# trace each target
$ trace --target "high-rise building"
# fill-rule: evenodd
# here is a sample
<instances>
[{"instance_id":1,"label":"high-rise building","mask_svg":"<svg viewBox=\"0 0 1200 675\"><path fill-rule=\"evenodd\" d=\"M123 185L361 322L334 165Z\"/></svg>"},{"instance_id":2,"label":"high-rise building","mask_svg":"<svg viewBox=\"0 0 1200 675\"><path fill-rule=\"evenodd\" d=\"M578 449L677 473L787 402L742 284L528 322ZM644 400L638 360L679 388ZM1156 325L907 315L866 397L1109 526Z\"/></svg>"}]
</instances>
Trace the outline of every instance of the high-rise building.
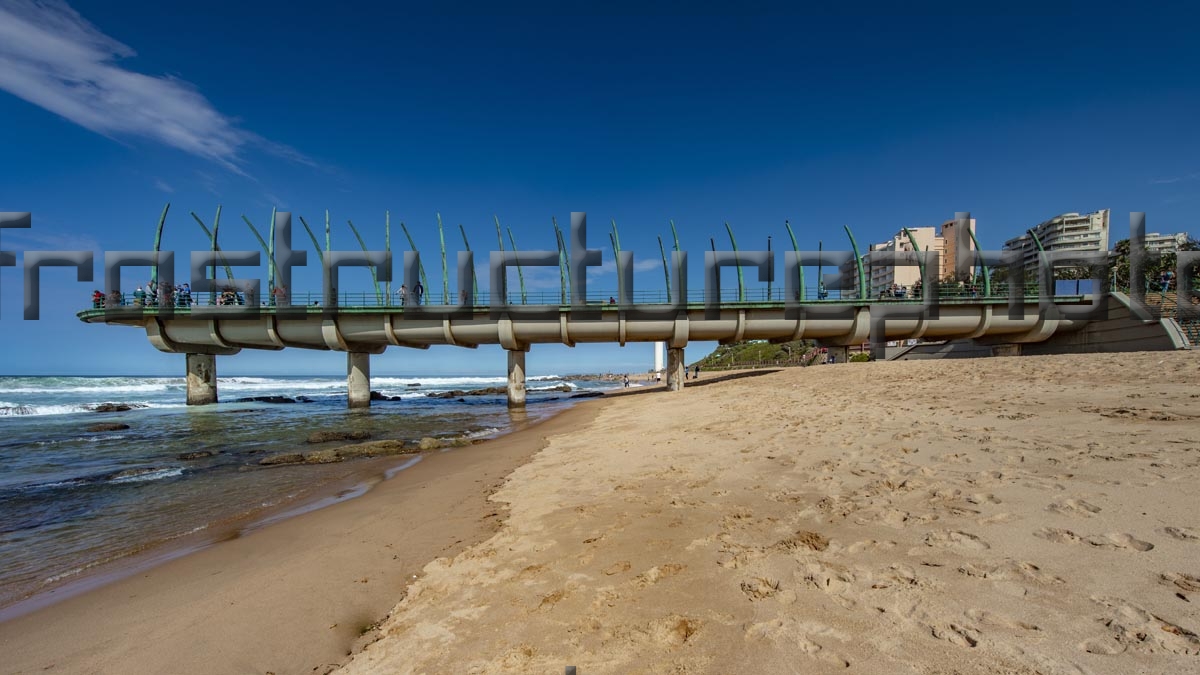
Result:
<instances>
[{"instance_id":1,"label":"high-rise building","mask_svg":"<svg viewBox=\"0 0 1200 675\"><path fill-rule=\"evenodd\" d=\"M1086 214L1068 213L1057 216L1030 228L1040 242L1045 251L1064 251L1083 252L1108 251L1110 214L1108 208ZM1020 251L1025 268L1036 266L1038 249L1033 237L1028 231L1005 242L1004 249Z\"/></svg>"},{"instance_id":2,"label":"high-rise building","mask_svg":"<svg viewBox=\"0 0 1200 675\"><path fill-rule=\"evenodd\" d=\"M900 252L915 251L914 242L921 252L938 253L938 268L936 274L938 281L954 274L957 242L960 235L968 237L968 247L973 250L974 246L968 235L959 232L956 221L950 220L941 225L940 232L933 226L909 228L897 232L890 240L869 246L872 252L885 251ZM894 284L910 288L920 277L920 266L898 266L872 260L868 254L863 260L869 277L869 291L873 297ZM975 231L975 220L971 219L968 225L971 231Z\"/></svg>"},{"instance_id":3,"label":"high-rise building","mask_svg":"<svg viewBox=\"0 0 1200 675\"><path fill-rule=\"evenodd\" d=\"M1169 234L1149 233L1145 234L1145 247L1148 252L1159 253L1177 252L1182 245L1186 244L1189 239L1188 233L1184 232Z\"/></svg>"}]
</instances>

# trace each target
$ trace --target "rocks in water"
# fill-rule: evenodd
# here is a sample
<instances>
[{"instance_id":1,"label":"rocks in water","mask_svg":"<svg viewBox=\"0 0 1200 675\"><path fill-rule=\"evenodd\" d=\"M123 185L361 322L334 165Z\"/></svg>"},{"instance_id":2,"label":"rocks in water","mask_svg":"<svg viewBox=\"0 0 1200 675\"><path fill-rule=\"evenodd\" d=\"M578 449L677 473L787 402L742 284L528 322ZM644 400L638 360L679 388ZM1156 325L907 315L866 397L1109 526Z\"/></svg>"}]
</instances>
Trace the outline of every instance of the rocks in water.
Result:
<instances>
[{"instance_id":1,"label":"rocks in water","mask_svg":"<svg viewBox=\"0 0 1200 675\"><path fill-rule=\"evenodd\" d=\"M343 458L376 457L417 452L402 440L381 440L364 443L342 446L336 449L339 455Z\"/></svg>"},{"instance_id":2,"label":"rocks in water","mask_svg":"<svg viewBox=\"0 0 1200 675\"><path fill-rule=\"evenodd\" d=\"M177 455L178 459L187 461L190 460L196 460L214 456L217 453L207 450L197 451L181 453Z\"/></svg>"},{"instance_id":3,"label":"rocks in water","mask_svg":"<svg viewBox=\"0 0 1200 675\"><path fill-rule=\"evenodd\" d=\"M506 394L506 387L490 387L486 388L473 390L453 390L442 392L431 392L426 394L427 397L442 399L455 399L468 396L476 396Z\"/></svg>"},{"instance_id":4,"label":"rocks in water","mask_svg":"<svg viewBox=\"0 0 1200 675\"><path fill-rule=\"evenodd\" d=\"M281 453L265 457L257 462L261 465L266 466L296 464L304 463L304 455L300 453Z\"/></svg>"},{"instance_id":5,"label":"rocks in water","mask_svg":"<svg viewBox=\"0 0 1200 675\"><path fill-rule=\"evenodd\" d=\"M349 459L375 457L414 453L417 450L409 448L404 440L381 440L313 451L305 453L281 453L268 456L260 460L258 464L264 466L304 464L319 464L339 462Z\"/></svg>"},{"instance_id":6,"label":"rocks in water","mask_svg":"<svg viewBox=\"0 0 1200 675\"><path fill-rule=\"evenodd\" d=\"M371 433L367 431L355 430L349 431L322 431L314 432L307 437L306 442L310 444L326 443L332 441L363 440L371 439Z\"/></svg>"},{"instance_id":7,"label":"rocks in water","mask_svg":"<svg viewBox=\"0 0 1200 675\"><path fill-rule=\"evenodd\" d=\"M444 442L440 439L429 437L423 437L418 444L418 448L422 451L434 450L444 447Z\"/></svg>"},{"instance_id":8,"label":"rocks in water","mask_svg":"<svg viewBox=\"0 0 1200 675\"><path fill-rule=\"evenodd\" d=\"M93 432L117 431L129 429L130 425L122 423L99 423L88 426L86 431Z\"/></svg>"},{"instance_id":9,"label":"rocks in water","mask_svg":"<svg viewBox=\"0 0 1200 675\"><path fill-rule=\"evenodd\" d=\"M119 403L107 402L92 406L90 409L93 412L103 413L114 412L123 412L136 409L149 407L145 404L135 403Z\"/></svg>"},{"instance_id":10,"label":"rocks in water","mask_svg":"<svg viewBox=\"0 0 1200 675\"><path fill-rule=\"evenodd\" d=\"M420 387L421 385L419 382L417 383L408 383L406 386L410 388Z\"/></svg>"},{"instance_id":11,"label":"rocks in water","mask_svg":"<svg viewBox=\"0 0 1200 675\"><path fill-rule=\"evenodd\" d=\"M239 398L234 400L234 402L257 402L283 404L298 403L297 399L291 397L283 396L263 395L265 396L256 396Z\"/></svg>"},{"instance_id":12,"label":"rocks in water","mask_svg":"<svg viewBox=\"0 0 1200 675\"><path fill-rule=\"evenodd\" d=\"M587 391L578 393L568 397L572 399L589 398L600 397L604 395L604 393L599 391Z\"/></svg>"},{"instance_id":13,"label":"rocks in water","mask_svg":"<svg viewBox=\"0 0 1200 675\"><path fill-rule=\"evenodd\" d=\"M375 401L397 401L402 400L400 396L391 396L385 395L380 392L376 391L370 391L370 400Z\"/></svg>"}]
</instances>

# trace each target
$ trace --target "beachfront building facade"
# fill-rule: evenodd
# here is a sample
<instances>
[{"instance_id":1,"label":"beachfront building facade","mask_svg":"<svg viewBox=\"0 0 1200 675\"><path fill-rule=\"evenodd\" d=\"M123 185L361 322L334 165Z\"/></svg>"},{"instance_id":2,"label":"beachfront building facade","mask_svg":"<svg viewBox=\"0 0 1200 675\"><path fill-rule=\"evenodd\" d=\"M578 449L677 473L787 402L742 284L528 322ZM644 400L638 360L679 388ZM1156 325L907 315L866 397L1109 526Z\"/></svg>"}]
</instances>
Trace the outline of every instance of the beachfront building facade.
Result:
<instances>
[{"instance_id":1,"label":"beachfront building facade","mask_svg":"<svg viewBox=\"0 0 1200 675\"><path fill-rule=\"evenodd\" d=\"M1109 241L1110 209L1105 209L1086 214L1072 213L1061 214L1041 223L1030 229L1037 237L1045 251L1060 251L1087 252L1108 251ZM1005 242L1003 249L1020 252L1025 268L1034 267L1037 262L1038 246L1029 230Z\"/></svg>"},{"instance_id":2,"label":"beachfront building facade","mask_svg":"<svg viewBox=\"0 0 1200 675\"><path fill-rule=\"evenodd\" d=\"M941 280L953 276L959 237L966 237L968 249L975 249L970 234L960 231L956 221L950 220L943 223L940 228L932 226L908 228L898 231L890 240L869 246L871 252L908 252L915 251L938 253L937 279ZM869 278L869 291L872 297L886 292L894 286L910 289L920 278L920 268L916 266L894 265L872 260L868 253L863 260ZM975 220L971 218L967 226L975 232Z\"/></svg>"},{"instance_id":3,"label":"beachfront building facade","mask_svg":"<svg viewBox=\"0 0 1200 675\"><path fill-rule=\"evenodd\" d=\"M1179 251L1180 247L1186 244L1189 240L1189 235L1185 231L1180 233L1170 234L1148 233L1145 236L1145 246L1147 251L1153 253L1174 253Z\"/></svg>"}]
</instances>

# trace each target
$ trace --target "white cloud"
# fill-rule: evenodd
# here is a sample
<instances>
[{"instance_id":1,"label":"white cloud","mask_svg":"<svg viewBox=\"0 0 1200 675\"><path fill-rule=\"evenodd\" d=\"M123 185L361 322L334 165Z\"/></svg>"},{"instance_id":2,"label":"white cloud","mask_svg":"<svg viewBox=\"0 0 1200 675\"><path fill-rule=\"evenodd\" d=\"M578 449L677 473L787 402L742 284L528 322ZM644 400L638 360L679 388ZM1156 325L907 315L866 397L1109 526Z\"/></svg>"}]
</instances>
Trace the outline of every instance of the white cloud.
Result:
<instances>
[{"instance_id":1,"label":"white cloud","mask_svg":"<svg viewBox=\"0 0 1200 675\"><path fill-rule=\"evenodd\" d=\"M144 137L212 161L244 176L242 152L250 145L292 161L312 165L312 161L291 148L268 140L237 126L234 120L219 112L191 83L169 76L149 76L118 66L118 60L136 55L133 49L101 32L62 0L0 0L0 88L95 132L109 137L128 136Z\"/></svg>"},{"instance_id":2,"label":"white cloud","mask_svg":"<svg viewBox=\"0 0 1200 675\"><path fill-rule=\"evenodd\" d=\"M1194 180L1200 179L1200 172L1196 173L1191 173L1183 175L1150 180L1151 184L1172 184Z\"/></svg>"},{"instance_id":3,"label":"white cloud","mask_svg":"<svg viewBox=\"0 0 1200 675\"><path fill-rule=\"evenodd\" d=\"M154 185L156 189L166 193L171 193L175 192L175 188L161 179L155 179Z\"/></svg>"}]
</instances>

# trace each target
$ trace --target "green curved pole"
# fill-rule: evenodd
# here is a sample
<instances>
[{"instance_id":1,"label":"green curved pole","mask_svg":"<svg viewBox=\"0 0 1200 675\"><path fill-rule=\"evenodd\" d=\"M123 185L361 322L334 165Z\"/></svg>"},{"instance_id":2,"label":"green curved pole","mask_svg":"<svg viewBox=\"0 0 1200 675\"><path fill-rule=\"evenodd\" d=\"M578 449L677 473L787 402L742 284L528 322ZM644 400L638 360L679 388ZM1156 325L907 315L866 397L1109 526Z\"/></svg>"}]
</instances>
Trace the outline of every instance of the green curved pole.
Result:
<instances>
[{"instance_id":1,"label":"green curved pole","mask_svg":"<svg viewBox=\"0 0 1200 675\"><path fill-rule=\"evenodd\" d=\"M979 265L983 271L984 297L991 297L991 290L990 269L981 260ZM977 252L982 250L973 230L968 226L967 230L976 251Z\"/></svg>"},{"instance_id":2,"label":"green curved pole","mask_svg":"<svg viewBox=\"0 0 1200 675\"><path fill-rule=\"evenodd\" d=\"M619 237L619 233L614 219L611 219L611 225L612 231L610 235L610 242L614 248L615 265L618 281L618 297L623 296L623 278L621 272L620 255L621 251Z\"/></svg>"},{"instance_id":3,"label":"green curved pole","mask_svg":"<svg viewBox=\"0 0 1200 675\"><path fill-rule=\"evenodd\" d=\"M313 231L302 215L298 218L302 224L312 243L317 254L319 261L324 261L324 255L318 240Z\"/></svg>"},{"instance_id":4,"label":"green curved pole","mask_svg":"<svg viewBox=\"0 0 1200 675\"><path fill-rule=\"evenodd\" d=\"M219 257L222 263L229 280L234 280L234 273L222 253L216 238L217 230L216 226L219 221L221 209L219 206L218 208L212 232L194 212L190 212L192 216L200 226L207 236L209 236L213 253ZM215 282L216 276L216 261L214 258L213 269L213 279Z\"/></svg>"},{"instance_id":5,"label":"green curved pole","mask_svg":"<svg viewBox=\"0 0 1200 675\"><path fill-rule=\"evenodd\" d=\"M517 267L521 296L522 304L527 304L527 297L525 283L524 283L522 266L518 263ZM511 228L506 228L513 251L518 253L518 249Z\"/></svg>"},{"instance_id":6,"label":"green curved pole","mask_svg":"<svg viewBox=\"0 0 1200 675\"><path fill-rule=\"evenodd\" d=\"M330 214L327 209L325 212L325 250L327 253L331 251L331 237Z\"/></svg>"},{"instance_id":7,"label":"green curved pole","mask_svg":"<svg viewBox=\"0 0 1200 675\"><path fill-rule=\"evenodd\" d=\"M675 224L674 224L673 220L669 220L670 227L671 229L674 242L674 251L681 251L680 246Z\"/></svg>"},{"instance_id":8,"label":"green curved pole","mask_svg":"<svg viewBox=\"0 0 1200 675\"><path fill-rule=\"evenodd\" d=\"M448 276L445 245L443 225L440 213L436 214L437 219L440 249L440 257L443 275L443 305L449 305L449 295Z\"/></svg>"},{"instance_id":9,"label":"green curved pole","mask_svg":"<svg viewBox=\"0 0 1200 675\"><path fill-rule=\"evenodd\" d=\"M843 227L850 240L857 267L859 294L859 300L866 300L868 295L867 282L861 256L859 250L857 243L848 225Z\"/></svg>"},{"instance_id":10,"label":"green curved pole","mask_svg":"<svg viewBox=\"0 0 1200 675\"><path fill-rule=\"evenodd\" d=\"M401 221L400 226L412 250L419 254L419 252L412 237L405 224ZM421 283L424 288L428 290L429 284L423 263L424 262L419 262L419 274L421 279Z\"/></svg>"},{"instance_id":11,"label":"green curved pole","mask_svg":"<svg viewBox=\"0 0 1200 675\"><path fill-rule=\"evenodd\" d=\"M739 302L745 302L745 297L744 274L737 256L738 248L731 227L727 221L724 224L731 242L732 247L735 254L735 259L738 279L739 293Z\"/></svg>"},{"instance_id":12,"label":"green curved pole","mask_svg":"<svg viewBox=\"0 0 1200 675\"><path fill-rule=\"evenodd\" d=\"M391 257L390 232L390 210L385 210L385 250L389 258ZM386 291L387 304L390 305L392 298L392 291L390 278L389 274L389 280L386 284L385 293Z\"/></svg>"},{"instance_id":13,"label":"green curved pole","mask_svg":"<svg viewBox=\"0 0 1200 675\"><path fill-rule=\"evenodd\" d=\"M805 280L804 276L803 265L797 264L798 271L799 295L798 300L804 300L805 296ZM789 221L785 219L785 227L789 235L794 251L799 252L798 245Z\"/></svg>"},{"instance_id":14,"label":"green curved pole","mask_svg":"<svg viewBox=\"0 0 1200 675\"><path fill-rule=\"evenodd\" d=\"M460 223L459 227L466 251L471 253L471 248L463 225ZM475 299L479 298L478 280L476 275L472 275L473 285L473 298Z\"/></svg>"},{"instance_id":15,"label":"green curved pole","mask_svg":"<svg viewBox=\"0 0 1200 675\"><path fill-rule=\"evenodd\" d=\"M275 272L276 268L274 254L276 208L273 206L269 228L268 249L268 257L272 263L268 268L268 280L267 299L274 299L275 278L276 278Z\"/></svg>"},{"instance_id":16,"label":"green curved pole","mask_svg":"<svg viewBox=\"0 0 1200 675\"><path fill-rule=\"evenodd\" d=\"M567 281L568 273L565 266L566 257L566 249L565 240L556 220L552 215L552 225L555 233L556 245L559 256L560 284L561 293L560 296L560 303L565 306L568 301Z\"/></svg>"},{"instance_id":17,"label":"green curved pole","mask_svg":"<svg viewBox=\"0 0 1200 675\"><path fill-rule=\"evenodd\" d=\"M162 235L168 211L170 207L169 201L164 207L157 224L153 250L157 254L160 250ZM151 268L151 282L157 284L157 275L158 269L157 265Z\"/></svg>"},{"instance_id":18,"label":"green curved pole","mask_svg":"<svg viewBox=\"0 0 1200 675\"><path fill-rule=\"evenodd\" d=\"M268 270L270 275L275 265L275 261L271 258L269 253L270 249L267 243L257 229L248 218L242 213L242 218L249 228L259 243L264 252L268 254Z\"/></svg>"},{"instance_id":19,"label":"green curved pole","mask_svg":"<svg viewBox=\"0 0 1200 675\"><path fill-rule=\"evenodd\" d=\"M671 289L669 269L665 253L665 249L662 240L662 236L657 237L662 259L668 303L670 301L671 293Z\"/></svg>"},{"instance_id":20,"label":"green curved pole","mask_svg":"<svg viewBox=\"0 0 1200 675\"><path fill-rule=\"evenodd\" d=\"M375 292L378 304L382 304L382 293L379 284L377 271L375 267L370 267L370 271L372 278ZM364 240L361 236L359 232L350 219L346 220L364 253L368 253L368 248Z\"/></svg>"},{"instance_id":21,"label":"green curved pole","mask_svg":"<svg viewBox=\"0 0 1200 675\"><path fill-rule=\"evenodd\" d=\"M915 236L909 228L905 227L903 230L909 240L915 251L919 254L921 253L921 249L915 238ZM925 277L925 265L922 257L918 254L918 263L919 271L922 281Z\"/></svg>"},{"instance_id":22,"label":"green curved pole","mask_svg":"<svg viewBox=\"0 0 1200 675\"><path fill-rule=\"evenodd\" d=\"M1026 230L1030 235L1036 247L1039 252L1045 252L1045 250L1040 239L1034 231L1033 229Z\"/></svg>"}]
</instances>

